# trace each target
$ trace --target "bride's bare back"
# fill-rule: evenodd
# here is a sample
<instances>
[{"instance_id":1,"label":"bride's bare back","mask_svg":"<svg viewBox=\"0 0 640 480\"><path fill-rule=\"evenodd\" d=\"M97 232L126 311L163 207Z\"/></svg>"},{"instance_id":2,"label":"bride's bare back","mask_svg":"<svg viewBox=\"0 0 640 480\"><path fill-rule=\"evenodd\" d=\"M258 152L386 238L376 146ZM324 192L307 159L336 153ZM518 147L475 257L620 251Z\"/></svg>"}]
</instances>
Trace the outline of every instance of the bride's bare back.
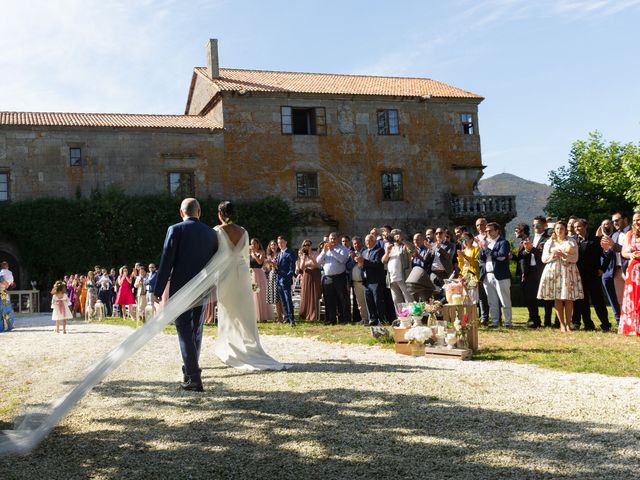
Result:
<instances>
[{"instance_id":1,"label":"bride's bare back","mask_svg":"<svg viewBox=\"0 0 640 480\"><path fill-rule=\"evenodd\" d=\"M236 246L242 239L245 231L244 228L234 224L224 224L219 227L224 230L228 237L231 242Z\"/></svg>"}]
</instances>

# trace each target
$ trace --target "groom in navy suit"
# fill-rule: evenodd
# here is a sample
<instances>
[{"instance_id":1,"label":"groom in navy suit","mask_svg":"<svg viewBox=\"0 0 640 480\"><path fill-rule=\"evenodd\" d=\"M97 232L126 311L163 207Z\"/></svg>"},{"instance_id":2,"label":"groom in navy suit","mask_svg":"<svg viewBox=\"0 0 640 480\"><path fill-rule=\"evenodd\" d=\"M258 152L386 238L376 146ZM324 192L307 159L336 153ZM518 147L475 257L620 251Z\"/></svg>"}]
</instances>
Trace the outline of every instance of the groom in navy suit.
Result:
<instances>
[{"instance_id":1,"label":"groom in navy suit","mask_svg":"<svg viewBox=\"0 0 640 480\"><path fill-rule=\"evenodd\" d=\"M292 289L293 277L295 273L296 255L291 249L287 247L287 241L283 236L278 236L277 241L280 251L277 256L277 272L278 291L286 317L285 321L291 324L291 326L295 326L293 301L292 300Z\"/></svg>"},{"instance_id":2,"label":"groom in navy suit","mask_svg":"<svg viewBox=\"0 0 640 480\"><path fill-rule=\"evenodd\" d=\"M187 198L182 201L180 209L180 215L183 221L169 227L165 239L161 261L154 290L154 294L159 302L169 280L169 296L171 297L201 271L218 249L217 237L211 228L199 221L201 210L198 201L194 198ZM183 390L203 391L199 365L199 357L202 338L202 305L183 312L175 321L183 362L184 383L180 383Z\"/></svg>"}]
</instances>

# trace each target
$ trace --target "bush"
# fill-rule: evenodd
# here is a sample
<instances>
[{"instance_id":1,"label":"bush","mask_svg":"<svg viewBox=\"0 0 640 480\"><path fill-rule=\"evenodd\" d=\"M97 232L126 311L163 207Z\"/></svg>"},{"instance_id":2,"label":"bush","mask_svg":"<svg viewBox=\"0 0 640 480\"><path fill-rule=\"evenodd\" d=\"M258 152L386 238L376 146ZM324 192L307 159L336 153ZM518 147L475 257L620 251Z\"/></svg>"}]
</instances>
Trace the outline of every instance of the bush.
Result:
<instances>
[{"instance_id":1,"label":"bush","mask_svg":"<svg viewBox=\"0 0 640 480\"><path fill-rule=\"evenodd\" d=\"M96 264L109 268L138 262L159 262L167 227L179 221L179 211L180 199L164 194L157 195L128 196L119 191L111 190L105 192L96 192L87 198L71 199L48 198L0 205L0 221L2 235L20 250L23 262L34 280L45 290L57 279L68 273L85 273ZM285 202L275 197L255 201L237 202L239 223L247 229L250 236L259 238L263 243L281 234L290 238L294 220L293 214ZM207 198L201 201L202 220L209 225L217 225L217 199Z\"/></svg>"}]
</instances>

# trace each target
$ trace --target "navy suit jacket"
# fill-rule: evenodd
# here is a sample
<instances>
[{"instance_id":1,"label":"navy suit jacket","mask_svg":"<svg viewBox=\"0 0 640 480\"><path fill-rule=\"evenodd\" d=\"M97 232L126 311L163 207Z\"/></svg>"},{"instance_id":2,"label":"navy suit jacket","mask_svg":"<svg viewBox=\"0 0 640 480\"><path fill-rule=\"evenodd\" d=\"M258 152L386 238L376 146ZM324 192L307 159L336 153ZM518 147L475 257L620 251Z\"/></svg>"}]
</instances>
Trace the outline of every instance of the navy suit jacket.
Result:
<instances>
[{"instance_id":1,"label":"navy suit jacket","mask_svg":"<svg viewBox=\"0 0 640 480\"><path fill-rule=\"evenodd\" d=\"M183 221L173 225L168 228L153 295L162 296L168 280L170 280L169 296L171 296L192 279L207 264L218 248L217 236L211 228L197 219L189 217Z\"/></svg>"},{"instance_id":2,"label":"navy suit jacket","mask_svg":"<svg viewBox=\"0 0 640 480\"><path fill-rule=\"evenodd\" d=\"M385 250L376 244L372 250L365 249L361 252L364 259L363 270L365 277L365 282L368 284L386 284L386 273L382 259Z\"/></svg>"},{"instance_id":3,"label":"navy suit jacket","mask_svg":"<svg viewBox=\"0 0 640 480\"><path fill-rule=\"evenodd\" d=\"M497 280L503 280L511 277L509 266L510 245L502 236L499 236L495 243L493 249L481 249L479 255L479 261L481 264L480 278L483 279L486 275L486 263L489 252L491 255L491 260L493 264L493 274Z\"/></svg>"},{"instance_id":4,"label":"navy suit jacket","mask_svg":"<svg viewBox=\"0 0 640 480\"><path fill-rule=\"evenodd\" d=\"M287 287L292 284L294 273L295 275L296 255L291 248L288 247L277 255L277 278L279 284Z\"/></svg>"}]
</instances>

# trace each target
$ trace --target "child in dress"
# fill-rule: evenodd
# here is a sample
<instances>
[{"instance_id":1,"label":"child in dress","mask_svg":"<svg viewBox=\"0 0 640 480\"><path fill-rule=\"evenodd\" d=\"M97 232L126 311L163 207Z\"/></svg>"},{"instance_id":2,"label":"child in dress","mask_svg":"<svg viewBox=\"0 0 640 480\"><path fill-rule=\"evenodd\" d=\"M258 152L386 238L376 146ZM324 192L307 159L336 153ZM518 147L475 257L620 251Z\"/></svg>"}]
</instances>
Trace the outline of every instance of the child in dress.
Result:
<instances>
[{"instance_id":1,"label":"child in dress","mask_svg":"<svg viewBox=\"0 0 640 480\"><path fill-rule=\"evenodd\" d=\"M69 307L69 297L68 297L65 283L61 281L56 281L51 292L52 296L52 300L51 307L53 311L52 318L56 323L56 333L59 333L60 329L60 322L62 319L63 334L67 334L66 329L67 319L74 318Z\"/></svg>"}]
</instances>

